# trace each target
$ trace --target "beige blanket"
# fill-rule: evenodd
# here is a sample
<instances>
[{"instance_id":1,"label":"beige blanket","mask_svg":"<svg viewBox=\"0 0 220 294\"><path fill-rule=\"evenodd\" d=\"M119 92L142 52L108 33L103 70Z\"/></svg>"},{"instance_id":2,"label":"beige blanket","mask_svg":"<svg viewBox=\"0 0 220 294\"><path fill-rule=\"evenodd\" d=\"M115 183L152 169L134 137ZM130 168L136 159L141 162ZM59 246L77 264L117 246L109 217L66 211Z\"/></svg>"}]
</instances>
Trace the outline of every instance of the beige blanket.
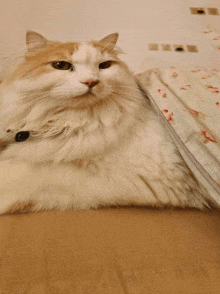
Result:
<instances>
[{"instance_id":1,"label":"beige blanket","mask_svg":"<svg viewBox=\"0 0 220 294\"><path fill-rule=\"evenodd\" d=\"M220 103L220 71L216 69L208 69L197 68L185 70L177 68L172 67L165 69L153 69L137 75L139 83L150 99L160 117L161 121L167 128L177 144L180 150L188 161L187 163L192 166L200 177L200 179L215 197L220 197Z\"/></svg>"}]
</instances>

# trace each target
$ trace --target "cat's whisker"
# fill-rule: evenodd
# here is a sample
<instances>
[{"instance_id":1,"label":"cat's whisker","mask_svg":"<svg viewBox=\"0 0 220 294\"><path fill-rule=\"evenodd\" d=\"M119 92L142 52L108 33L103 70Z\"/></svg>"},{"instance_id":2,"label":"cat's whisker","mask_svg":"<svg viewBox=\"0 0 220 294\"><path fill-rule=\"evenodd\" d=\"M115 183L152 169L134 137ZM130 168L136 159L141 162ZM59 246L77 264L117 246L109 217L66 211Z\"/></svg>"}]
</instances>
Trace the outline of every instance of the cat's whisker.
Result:
<instances>
[{"instance_id":1,"label":"cat's whisker","mask_svg":"<svg viewBox=\"0 0 220 294\"><path fill-rule=\"evenodd\" d=\"M119 96L121 98L128 101L135 102L132 96L132 98L127 97L125 93L121 93L114 91L113 92L112 90L111 95L114 94L113 98L115 96L118 100Z\"/></svg>"},{"instance_id":2,"label":"cat's whisker","mask_svg":"<svg viewBox=\"0 0 220 294\"><path fill-rule=\"evenodd\" d=\"M122 85L117 85L118 87L123 88L134 89L135 90L140 91L136 86Z\"/></svg>"},{"instance_id":3,"label":"cat's whisker","mask_svg":"<svg viewBox=\"0 0 220 294\"><path fill-rule=\"evenodd\" d=\"M118 97L123 98L125 100L131 101L131 102L135 103L136 100L136 104L139 100L140 102L140 95L132 95L130 99L127 94L123 92L119 93L121 92L111 92L114 94Z\"/></svg>"},{"instance_id":4,"label":"cat's whisker","mask_svg":"<svg viewBox=\"0 0 220 294\"><path fill-rule=\"evenodd\" d=\"M134 86L121 85L117 86L122 89L128 89L134 91L135 91L140 94L141 92L142 91L138 88Z\"/></svg>"}]
</instances>

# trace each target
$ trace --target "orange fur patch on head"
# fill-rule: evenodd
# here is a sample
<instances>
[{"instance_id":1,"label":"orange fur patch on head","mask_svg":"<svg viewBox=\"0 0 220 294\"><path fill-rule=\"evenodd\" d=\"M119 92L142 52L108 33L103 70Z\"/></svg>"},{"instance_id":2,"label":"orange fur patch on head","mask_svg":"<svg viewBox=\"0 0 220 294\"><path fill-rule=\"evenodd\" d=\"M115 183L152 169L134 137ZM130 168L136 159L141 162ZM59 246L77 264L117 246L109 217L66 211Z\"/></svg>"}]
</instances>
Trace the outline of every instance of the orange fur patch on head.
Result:
<instances>
[{"instance_id":1,"label":"orange fur patch on head","mask_svg":"<svg viewBox=\"0 0 220 294\"><path fill-rule=\"evenodd\" d=\"M110 48L104 44L98 41L92 40L91 43L92 43L94 47L99 48L101 51L101 53L107 52L108 53L112 56L115 57L117 56L117 54L114 49L115 48Z\"/></svg>"},{"instance_id":2,"label":"orange fur patch on head","mask_svg":"<svg viewBox=\"0 0 220 294\"><path fill-rule=\"evenodd\" d=\"M24 213L33 212L36 205L36 203L32 200L28 200L30 201L26 201L24 202L18 201L14 204L9 207L4 214L19 214Z\"/></svg>"},{"instance_id":3,"label":"orange fur patch on head","mask_svg":"<svg viewBox=\"0 0 220 294\"><path fill-rule=\"evenodd\" d=\"M25 59L16 69L11 72L10 79L12 80L21 79L27 77L35 77L53 70L52 66L48 66L51 62L61 61L72 62L71 56L74 52L78 50L79 43L73 42L68 42L64 43L58 42L50 42L48 45L41 49L34 52L29 52L25 54Z\"/></svg>"},{"instance_id":4,"label":"orange fur patch on head","mask_svg":"<svg viewBox=\"0 0 220 294\"><path fill-rule=\"evenodd\" d=\"M33 53L28 52L26 56L26 60L30 62L40 58L46 60L56 57L60 60L60 58L70 58L71 55L77 50L78 50L79 43L75 42L67 42L63 43L59 42L50 42L48 45L41 49Z\"/></svg>"}]
</instances>

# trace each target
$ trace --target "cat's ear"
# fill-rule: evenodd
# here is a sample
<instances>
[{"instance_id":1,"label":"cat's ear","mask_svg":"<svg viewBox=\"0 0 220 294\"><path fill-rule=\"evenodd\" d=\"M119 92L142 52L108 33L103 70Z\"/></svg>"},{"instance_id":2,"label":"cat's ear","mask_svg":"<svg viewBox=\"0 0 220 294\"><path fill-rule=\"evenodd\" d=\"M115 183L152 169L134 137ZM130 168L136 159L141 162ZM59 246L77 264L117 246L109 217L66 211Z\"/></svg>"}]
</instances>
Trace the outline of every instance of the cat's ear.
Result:
<instances>
[{"instance_id":1,"label":"cat's ear","mask_svg":"<svg viewBox=\"0 0 220 294\"><path fill-rule=\"evenodd\" d=\"M113 50L117 42L119 35L118 33L115 33L111 34L105 37L99 41L101 43L111 50Z\"/></svg>"},{"instance_id":2,"label":"cat's ear","mask_svg":"<svg viewBox=\"0 0 220 294\"><path fill-rule=\"evenodd\" d=\"M49 41L40 34L33 31L27 31L26 34L26 42L27 50L30 51L36 51L46 46L48 42Z\"/></svg>"}]
</instances>

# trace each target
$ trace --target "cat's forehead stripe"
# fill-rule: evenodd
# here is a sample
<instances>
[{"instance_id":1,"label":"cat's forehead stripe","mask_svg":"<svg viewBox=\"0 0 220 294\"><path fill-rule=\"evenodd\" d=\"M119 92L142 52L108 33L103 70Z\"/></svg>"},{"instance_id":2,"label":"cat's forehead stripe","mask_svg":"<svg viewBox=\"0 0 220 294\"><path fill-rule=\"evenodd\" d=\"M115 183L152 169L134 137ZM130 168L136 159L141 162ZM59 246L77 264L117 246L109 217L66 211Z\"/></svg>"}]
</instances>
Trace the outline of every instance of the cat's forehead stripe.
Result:
<instances>
[{"instance_id":1,"label":"cat's forehead stripe","mask_svg":"<svg viewBox=\"0 0 220 294\"><path fill-rule=\"evenodd\" d=\"M88 42L80 42L79 45L78 50L73 52L72 57L73 61L75 62L79 62L88 63L92 60L97 59L95 58L99 58L102 56L101 52L94 47L92 43Z\"/></svg>"}]
</instances>

